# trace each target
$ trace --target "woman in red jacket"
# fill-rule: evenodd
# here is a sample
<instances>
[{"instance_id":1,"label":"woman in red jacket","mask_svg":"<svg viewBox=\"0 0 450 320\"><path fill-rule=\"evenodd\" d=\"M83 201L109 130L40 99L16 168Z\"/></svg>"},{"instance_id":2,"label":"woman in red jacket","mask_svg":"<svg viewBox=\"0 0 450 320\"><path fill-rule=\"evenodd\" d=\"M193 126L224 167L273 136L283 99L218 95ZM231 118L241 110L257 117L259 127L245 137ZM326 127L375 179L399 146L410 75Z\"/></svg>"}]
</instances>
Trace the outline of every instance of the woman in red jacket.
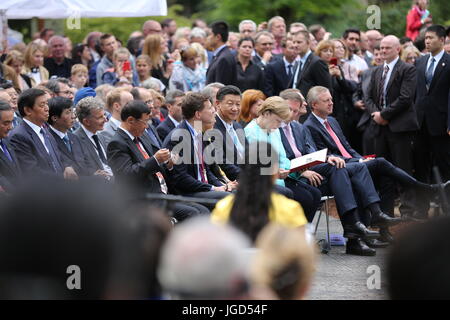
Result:
<instances>
[{"instance_id":1,"label":"woman in red jacket","mask_svg":"<svg viewBox=\"0 0 450 320\"><path fill-rule=\"evenodd\" d=\"M406 27L406 36L414 41L420 33L420 30L423 26L431 24L432 20L429 10L427 10L428 4L428 0L414 0L414 4L412 8L408 13L406 18L407 22Z\"/></svg>"}]
</instances>

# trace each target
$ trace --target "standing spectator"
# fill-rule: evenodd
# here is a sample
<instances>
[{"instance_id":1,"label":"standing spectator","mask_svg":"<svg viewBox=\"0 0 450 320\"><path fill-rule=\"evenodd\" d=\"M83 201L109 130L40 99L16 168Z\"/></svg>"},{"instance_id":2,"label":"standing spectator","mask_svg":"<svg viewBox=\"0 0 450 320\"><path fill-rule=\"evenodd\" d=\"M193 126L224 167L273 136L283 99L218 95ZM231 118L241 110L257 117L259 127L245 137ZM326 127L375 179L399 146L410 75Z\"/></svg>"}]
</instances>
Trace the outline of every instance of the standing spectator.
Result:
<instances>
[{"instance_id":1,"label":"standing spectator","mask_svg":"<svg viewBox=\"0 0 450 320\"><path fill-rule=\"evenodd\" d=\"M213 23L211 26L212 32L207 39L208 45L213 51L213 59L206 73L207 79L206 83L209 84L215 82L219 82L225 85L233 84L236 79L235 59L226 45L229 33L227 23L221 21Z\"/></svg>"},{"instance_id":2,"label":"standing spectator","mask_svg":"<svg viewBox=\"0 0 450 320\"><path fill-rule=\"evenodd\" d=\"M104 55L97 66L96 73L96 86L100 86L104 83L103 79L103 75L106 70L113 67L113 63L112 61L114 52L117 50L118 46L115 36L105 33L100 38L100 45L101 49L104 53Z\"/></svg>"},{"instance_id":3,"label":"standing spectator","mask_svg":"<svg viewBox=\"0 0 450 320\"><path fill-rule=\"evenodd\" d=\"M138 81L133 72L130 59L131 55L128 49L121 47L116 50L113 55L113 67L106 69L103 74L102 79L103 83L114 85L118 82L123 81L127 81L133 85L137 85Z\"/></svg>"},{"instance_id":4,"label":"standing spectator","mask_svg":"<svg viewBox=\"0 0 450 320\"><path fill-rule=\"evenodd\" d=\"M24 57L22 53L16 50L11 50L8 54L6 58L4 63L15 71L18 76L18 79L20 90L23 91L32 87L31 81L30 77L23 73Z\"/></svg>"},{"instance_id":5,"label":"standing spectator","mask_svg":"<svg viewBox=\"0 0 450 320\"><path fill-rule=\"evenodd\" d=\"M403 49L402 50L401 56L401 60L407 63L412 64L414 65L417 59L421 58L421 54L418 49L414 46L408 46Z\"/></svg>"},{"instance_id":6,"label":"standing spectator","mask_svg":"<svg viewBox=\"0 0 450 320\"><path fill-rule=\"evenodd\" d=\"M450 86L450 55L444 51L445 31L444 26L436 25L432 25L426 30L425 37L425 44L428 52L430 53L416 60L417 76L417 89L415 92L415 106L420 127L418 136L416 140L414 153L416 166L416 177L420 180L428 182L429 180L433 163L437 166L444 182L450 179L450 98L449 94ZM428 211L428 206L420 209L422 213ZM429 199L425 193L418 196Z\"/></svg>"},{"instance_id":7,"label":"standing spectator","mask_svg":"<svg viewBox=\"0 0 450 320\"><path fill-rule=\"evenodd\" d=\"M253 62L258 65L263 70L267 64L272 61L273 56L272 52L274 45L274 38L272 34L266 31L261 31L256 34L255 41L255 54L253 58Z\"/></svg>"},{"instance_id":8,"label":"standing spectator","mask_svg":"<svg viewBox=\"0 0 450 320\"><path fill-rule=\"evenodd\" d=\"M177 30L177 24L175 20L171 18L166 18L168 19L163 20L161 24L162 28L162 32L167 35L168 39L168 47L170 52L174 51L173 50L173 42L172 38Z\"/></svg>"},{"instance_id":9,"label":"standing spectator","mask_svg":"<svg viewBox=\"0 0 450 320\"><path fill-rule=\"evenodd\" d=\"M286 26L284 18L283 18L279 16L276 16L271 18L268 22L268 31L272 34L273 34L275 41L274 47L272 51L273 54L281 54L282 52L282 47L281 43L284 38L285 38L286 34Z\"/></svg>"},{"instance_id":10,"label":"standing spectator","mask_svg":"<svg viewBox=\"0 0 450 320\"><path fill-rule=\"evenodd\" d=\"M69 83L68 79L64 78L59 78L55 79L52 79L47 82L45 86L48 89L52 92L52 97L59 96L67 98L73 100L74 96L73 92L70 89Z\"/></svg>"},{"instance_id":11,"label":"standing spectator","mask_svg":"<svg viewBox=\"0 0 450 320\"><path fill-rule=\"evenodd\" d=\"M349 64L350 64L357 69L359 75L360 73L368 68L366 61L357 54L360 49L361 33L359 29L353 28L349 28L344 31L342 38L349 52L348 59Z\"/></svg>"},{"instance_id":12,"label":"standing spectator","mask_svg":"<svg viewBox=\"0 0 450 320\"><path fill-rule=\"evenodd\" d=\"M177 63L174 68L172 75L169 82L169 89L174 90L176 89L185 92L190 91L195 92L199 92L204 88L206 80L206 70L201 67L197 63L197 59L198 55L197 50L192 47L188 47L181 50L181 63Z\"/></svg>"},{"instance_id":13,"label":"standing spectator","mask_svg":"<svg viewBox=\"0 0 450 320\"><path fill-rule=\"evenodd\" d=\"M183 91L177 90L172 90L167 93L166 98L166 104L168 111L168 115L165 119L156 129L159 136L162 141L169 135L171 131L177 127L182 120L182 107L181 109L182 104L185 94Z\"/></svg>"},{"instance_id":14,"label":"standing spectator","mask_svg":"<svg viewBox=\"0 0 450 320\"><path fill-rule=\"evenodd\" d=\"M238 28L239 30L239 32L242 38L246 37L250 37L254 38L256 34L256 31L257 27L255 22L251 20L245 20L241 21Z\"/></svg>"},{"instance_id":15,"label":"standing spectator","mask_svg":"<svg viewBox=\"0 0 450 320\"><path fill-rule=\"evenodd\" d=\"M323 40L328 40L328 38L330 34L326 32L325 28L322 25L318 24L314 24L309 27L308 30L314 37L317 42L318 43Z\"/></svg>"},{"instance_id":16,"label":"standing spectator","mask_svg":"<svg viewBox=\"0 0 450 320\"><path fill-rule=\"evenodd\" d=\"M406 20L406 31L405 35L411 39L411 40L415 41L419 35L420 31L423 27L432 25L432 18L430 13L428 9L427 10L428 4L428 0L414 0L413 5L407 15Z\"/></svg>"},{"instance_id":17,"label":"standing spectator","mask_svg":"<svg viewBox=\"0 0 450 320\"><path fill-rule=\"evenodd\" d=\"M55 32L53 29L49 28L45 28L40 32L39 37L40 39L44 40L47 44L49 43L49 39L54 36Z\"/></svg>"},{"instance_id":18,"label":"standing spectator","mask_svg":"<svg viewBox=\"0 0 450 320\"><path fill-rule=\"evenodd\" d=\"M74 87L79 90L85 86L86 86L88 79L88 69L82 64L76 64L72 66L71 74L71 78L70 79Z\"/></svg>"},{"instance_id":19,"label":"standing spectator","mask_svg":"<svg viewBox=\"0 0 450 320\"><path fill-rule=\"evenodd\" d=\"M381 45L382 56L385 61L383 66L377 67L373 72L365 105L371 114L372 120L370 126L374 136L376 156L385 158L411 175L413 170L412 138L419 127L416 112L413 105L414 94L416 90L417 75L414 66L407 64L399 59L400 43L397 37L390 35L383 38ZM405 216L412 215L413 207L411 203L413 196L402 191L401 196L402 204L399 211Z\"/></svg>"},{"instance_id":20,"label":"standing spectator","mask_svg":"<svg viewBox=\"0 0 450 320\"><path fill-rule=\"evenodd\" d=\"M85 41L91 54L94 63L101 59L101 54L102 54L100 46L100 37L102 36L102 32L95 31L89 33L86 38Z\"/></svg>"},{"instance_id":21,"label":"standing spectator","mask_svg":"<svg viewBox=\"0 0 450 320\"><path fill-rule=\"evenodd\" d=\"M139 86L143 86L144 83L148 81L153 81L157 83L158 85L158 90L156 91L162 92L166 89L165 85L158 79L151 76L152 66L150 57L147 55L142 54L137 58L136 59L136 69L138 76L138 82Z\"/></svg>"},{"instance_id":22,"label":"standing spectator","mask_svg":"<svg viewBox=\"0 0 450 320\"><path fill-rule=\"evenodd\" d=\"M73 64L71 60L65 57L66 47L67 45L65 40L63 37L55 35L49 39L48 43L49 47L49 57L44 59L44 65L49 72L50 77L54 75L59 77L70 78L71 68Z\"/></svg>"},{"instance_id":23,"label":"standing spectator","mask_svg":"<svg viewBox=\"0 0 450 320\"><path fill-rule=\"evenodd\" d=\"M289 83L294 74L294 70L297 54L295 47L292 40L283 40L282 43L283 50L283 54L282 59L277 59L273 62L269 63L265 69L265 79L264 90L265 94L269 97L275 95L279 95L280 92L288 88Z\"/></svg>"},{"instance_id":24,"label":"standing spectator","mask_svg":"<svg viewBox=\"0 0 450 320\"><path fill-rule=\"evenodd\" d=\"M352 81L359 82L358 73L357 69L348 62L347 60L349 53L348 49L346 45L343 40L339 39L333 39L334 47L334 56L337 60L337 65L341 68L343 72L343 76L347 79Z\"/></svg>"},{"instance_id":25,"label":"standing spectator","mask_svg":"<svg viewBox=\"0 0 450 320\"><path fill-rule=\"evenodd\" d=\"M161 25L158 21L152 20L147 20L143 25L142 30L144 38L151 34L162 34L162 30Z\"/></svg>"},{"instance_id":26,"label":"standing spectator","mask_svg":"<svg viewBox=\"0 0 450 320\"><path fill-rule=\"evenodd\" d=\"M375 46L379 46L380 41L382 40L382 36L380 32L377 30L373 29L365 32L366 37L367 35L368 45L368 49L365 54L364 58L370 69L371 68L375 65L373 64L372 64Z\"/></svg>"},{"instance_id":27,"label":"standing spectator","mask_svg":"<svg viewBox=\"0 0 450 320\"><path fill-rule=\"evenodd\" d=\"M169 59L165 54L167 50L167 43L161 35L157 34L149 34L145 39L142 51L142 54L148 55L151 58L152 76L160 80L167 87L168 87L173 68L173 59Z\"/></svg>"},{"instance_id":28,"label":"standing spectator","mask_svg":"<svg viewBox=\"0 0 450 320\"><path fill-rule=\"evenodd\" d=\"M236 82L233 84L237 87L242 91L249 89L263 90L264 82L264 75L262 70L257 65L253 63L251 55L254 47L254 40L251 38L244 38L239 40L238 47L238 51L235 66L237 75Z\"/></svg>"},{"instance_id":29,"label":"standing spectator","mask_svg":"<svg viewBox=\"0 0 450 320\"><path fill-rule=\"evenodd\" d=\"M31 81L32 87L34 87L38 85L42 82L49 80L49 73L47 69L43 66L44 58L45 48L41 46L34 42L31 42L27 47L25 53L25 57L24 72L30 77Z\"/></svg>"},{"instance_id":30,"label":"standing spectator","mask_svg":"<svg viewBox=\"0 0 450 320\"><path fill-rule=\"evenodd\" d=\"M73 64L82 64L87 68L89 69L91 67L93 60L91 53L89 49L88 45L79 43L74 48L72 52L72 60Z\"/></svg>"}]
</instances>

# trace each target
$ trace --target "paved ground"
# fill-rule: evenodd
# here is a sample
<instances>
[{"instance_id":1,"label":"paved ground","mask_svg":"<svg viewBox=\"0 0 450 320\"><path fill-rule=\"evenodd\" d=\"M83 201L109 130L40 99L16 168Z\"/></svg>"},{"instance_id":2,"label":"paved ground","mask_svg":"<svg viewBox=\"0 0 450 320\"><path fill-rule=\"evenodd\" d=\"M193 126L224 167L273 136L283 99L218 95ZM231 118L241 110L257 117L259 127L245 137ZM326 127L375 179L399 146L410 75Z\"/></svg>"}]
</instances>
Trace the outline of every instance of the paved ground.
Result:
<instances>
[{"instance_id":1,"label":"paved ground","mask_svg":"<svg viewBox=\"0 0 450 320\"><path fill-rule=\"evenodd\" d=\"M373 300L388 299L386 292L385 259L388 253L388 249L377 249L377 255L373 257L364 257L345 254L345 246L333 246L329 254L319 254L318 268L310 291L307 298L314 300ZM339 220L330 217L330 226L331 234L338 234L342 235L342 228ZM324 214L322 216L317 234L317 239L321 239L326 238L326 227ZM367 283L369 277L371 281L375 279L376 275L380 275L381 289L369 289ZM371 266L378 266L380 273L369 268ZM315 225L318 216L317 214L313 224ZM374 281L368 282L373 286ZM376 269L378 267L371 267Z\"/></svg>"}]
</instances>

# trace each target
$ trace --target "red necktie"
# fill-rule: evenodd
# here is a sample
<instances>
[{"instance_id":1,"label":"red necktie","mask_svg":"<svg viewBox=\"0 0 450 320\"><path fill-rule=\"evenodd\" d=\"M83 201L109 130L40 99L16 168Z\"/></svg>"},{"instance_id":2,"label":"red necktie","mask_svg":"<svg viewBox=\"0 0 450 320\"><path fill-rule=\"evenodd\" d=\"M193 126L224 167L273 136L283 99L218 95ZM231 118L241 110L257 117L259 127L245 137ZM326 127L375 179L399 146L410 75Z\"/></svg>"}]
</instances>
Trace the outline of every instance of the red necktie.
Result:
<instances>
[{"instance_id":1,"label":"red necktie","mask_svg":"<svg viewBox=\"0 0 450 320\"><path fill-rule=\"evenodd\" d=\"M166 194L168 193L168 188L166 183L164 177L161 172L156 172L156 175L160 183L161 189L162 192ZM138 138L135 138L134 142L141 153L146 160L150 158L150 157L146 151L142 148L140 142Z\"/></svg>"},{"instance_id":2,"label":"red necktie","mask_svg":"<svg viewBox=\"0 0 450 320\"><path fill-rule=\"evenodd\" d=\"M326 119L324 122L324 123L327 130L330 135L337 146L342 156L346 158L352 158L352 157L347 151L344 147L335 133L332 129L330 125Z\"/></svg>"}]
</instances>

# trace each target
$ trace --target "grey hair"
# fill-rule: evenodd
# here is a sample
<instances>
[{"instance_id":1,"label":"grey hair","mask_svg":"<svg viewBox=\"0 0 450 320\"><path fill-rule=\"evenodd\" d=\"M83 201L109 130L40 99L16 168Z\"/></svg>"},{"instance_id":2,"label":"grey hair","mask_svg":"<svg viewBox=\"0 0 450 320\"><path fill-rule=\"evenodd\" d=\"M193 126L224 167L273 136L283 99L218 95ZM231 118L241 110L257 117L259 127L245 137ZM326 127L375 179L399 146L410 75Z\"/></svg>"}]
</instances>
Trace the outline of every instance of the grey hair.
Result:
<instances>
[{"instance_id":1,"label":"grey hair","mask_svg":"<svg viewBox=\"0 0 450 320\"><path fill-rule=\"evenodd\" d=\"M291 100L296 101L303 102L304 100L301 95L300 91L298 89L288 88L290 89L286 89L281 92L280 93L280 97L284 99L285 100Z\"/></svg>"},{"instance_id":2,"label":"grey hair","mask_svg":"<svg viewBox=\"0 0 450 320\"><path fill-rule=\"evenodd\" d=\"M279 16L275 16L271 18L268 22L268 30L271 31L273 23L276 21L283 21L281 22L285 23L285 21L283 17Z\"/></svg>"},{"instance_id":3,"label":"grey hair","mask_svg":"<svg viewBox=\"0 0 450 320\"><path fill-rule=\"evenodd\" d=\"M274 38L273 34L267 31L261 31L257 33L255 37L255 43L257 43L260 37L263 36L267 36L271 38L273 41L274 39Z\"/></svg>"},{"instance_id":4,"label":"grey hair","mask_svg":"<svg viewBox=\"0 0 450 320\"><path fill-rule=\"evenodd\" d=\"M176 90L172 90L168 92L167 91L166 98L166 103L172 105L175 103L177 97L181 97L185 96L185 93L183 91L175 89Z\"/></svg>"},{"instance_id":5,"label":"grey hair","mask_svg":"<svg viewBox=\"0 0 450 320\"><path fill-rule=\"evenodd\" d=\"M215 99L216 97L212 95L215 95L215 91L213 90L214 88L219 89L220 89L226 86L225 85L221 83L217 82L213 82L215 83L211 83L204 87L201 91L201 93L210 97L211 102L215 101Z\"/></svg>"},{"instance_id":6,"label":"grey hair","mask_svg":"<svg viewBox=\"0 0 450 320\"><path fill-rule=\"evenodd\" d=\"M241 27L245 24L251 24L252 26L253 31L255 32L257 30L257 26L255 22L251 20L247 20L249 19L245 20L244 20L239 23L239 28L238 26L239 32L243 32L241 31Z\"/></svg>"},{"instance_id":7,"label":"grey hair","mask_svg":"<svg viewBox=\"0 0 450 320\"><path fill-rule=\"evenodd\" d=\"M239 282L245 282L247 271L245 251L250 245L249 241L242 233L228 225L213 224L206 218L195 218L175 228L162 248L161 259L157 273L160 281L165 291L176 298L185 299L189 298L218 299L239 295L238 289L242 291L242 285L239 289Z\"/></svg>"},{"instance_id":8,"label":"grey hair","mask_svg":"<svg viewBox=\"0 0 450 320\"><path fill-rule=\"evenodd\" d=\"M77 103L76 108L76 112L78 119L80 123L83 123L83 120L90 116L92 113L92 111L100 109L100 110L104 110L105 105L103 101L100 99L96 97L87 97L82 99Z\"/></svg>"},{"instance_id":9,"label":"grey hair","mask_svg":"<svg viewBox=\"0 0 450 320\"><path fill-rule=\"evenodd\" d=\"M329 89L325 87L321 86L315 86L308 91L307 98L307 102L310 107L312 107L313 103L317 102L319 100L319 96L324 93L329 92Z\"/></svg>"},{"instance_id":10,"label":"grey hair","mask_svg":"<svg viewBox=\"0 0 450 320\"><path fill-rule=\"evenodd\" d=\"M60 90L59 83L63 83L67 85L69 85L69 83L68 79L64 78L58 78L54 79L50 79L45 86L45 87L51 91L56 94L60 94Z\"/></svg>"},{"instance_id":11,"label":"grey hair","mask_svg":"<svg viewBox=\"0 0 450 320\"><path fill-rule=\"evenodd\" d=\"M195 37L206 38L206 32L202 29L198 27L194 27L191 31L190 33L189 40L190 40Z\"/></svg>"}]
</instances>

